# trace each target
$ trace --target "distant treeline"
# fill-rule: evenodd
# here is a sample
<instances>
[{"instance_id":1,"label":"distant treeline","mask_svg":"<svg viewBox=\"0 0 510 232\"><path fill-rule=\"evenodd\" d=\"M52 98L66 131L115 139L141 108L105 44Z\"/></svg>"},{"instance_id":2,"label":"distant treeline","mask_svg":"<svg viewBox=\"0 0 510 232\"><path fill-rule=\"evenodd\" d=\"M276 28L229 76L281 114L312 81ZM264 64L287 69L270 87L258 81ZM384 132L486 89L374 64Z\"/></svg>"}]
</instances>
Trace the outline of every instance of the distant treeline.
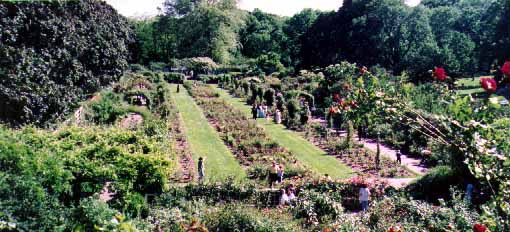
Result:
<instances>
[{"instance_id":1,"label":"distant treeline","mask_svg":"<svg viewBox=\"0 0 510 232\"><path fill-rule=\"evenodd\" d=\"M294 70L322 67L344 60L368 66L379 65L398 74L405 70L416 80L428 75L427 71L436 66L443 66L450 76L462 76L489 71L492 65L499 65L510 57L510 0L425 0L417 7L407 6L403 0L344 0L343 6L337 12L322 12L306 9L291 17L281 17L256 10L249 12L238 9L234 0L209 1L205 0L167 0L164 6L162 15L149 20L135 21L138 43L137 61L146 64L150 62L168 62L173 58L208 56L221 63L245 63L259 59L276 59L285 66Z\"/></svg>"}]
</instances>

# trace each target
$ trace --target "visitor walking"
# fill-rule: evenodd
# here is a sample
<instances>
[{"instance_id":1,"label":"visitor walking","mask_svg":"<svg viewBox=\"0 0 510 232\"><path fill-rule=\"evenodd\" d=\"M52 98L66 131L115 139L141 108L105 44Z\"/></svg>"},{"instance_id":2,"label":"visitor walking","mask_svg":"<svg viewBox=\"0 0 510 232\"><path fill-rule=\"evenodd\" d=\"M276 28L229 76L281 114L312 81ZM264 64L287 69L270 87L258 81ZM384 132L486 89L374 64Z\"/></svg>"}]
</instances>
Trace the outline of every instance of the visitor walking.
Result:
<instances>
[{"instance_id":1,"label":"visitor walking","mask_svg":"<svg viewBox=\"0 0 510 232\"><path fill-rule=\"evenodd\" d=\"M277 173L278 179L278 183L282 183L283 181L284 170L283 165L280 164L278 167Z\"/></svg>"},{"instance_id":2,"label":"visitor walking","mask_svg":"<svg viewBox=\"0 0 510 232\"><path fill-rule=\"evenodd\" d=\"M255 121L257 118L258 112L258 108L257 104L253 104L252 111L252 116Z\"/></svg>"},{"instance_id":3,"label":"visitor walking","mask_svg":"<svg viewBox=\"0 0 510 232\"><path fill-rule=\"evenodd\" d=\"M282 122L282 115L280 110L278 109L276 109L275 118L275 123L277 124L281 124Z\"/></svg>"},{"instance_id":4,"label":"visitor walking","mask_svg":"<svg viewBox=\"0 0 510 232\"><path fill-rule=\"evenodd\" d=\"M178 84L177 87L177 93L181 92L180 91L180 84Z\"/></svg>"},{"instance_id":5,"label":"visitor walking","mask_svg":"<svg viewBox=\"0 0 510 232\"><path fill-rule=\"evenodd\" d=\"M367 186L367 184L363 184L360 189L359 192L359 200L361 204L362 211L365 212L368 210L370 195L370 191Z\"/></svg>"},{"instance_id":6,"label":"visitor walking","mask_svg":"<svg viewBox=\"0 0 510 232\"><path fill-rule=\"evenodd\" d=\"M400 150L397 150L396 153L397 163L399 164L403 163L402 162L401 158L402 154Z\"/></svg>"},{"instance_id":7,"label":"visitor walking","mask_svg":"<svg viewBox=\"0 0 510 232\"><path fill-rule=\"evenodd\" d=\"M278 181L278 176L279 168L278 164L274 161L272 163L271 170L269 178L270 178L270 184L271 188L273 188L273 184Z\"/></svg>"},{"instance_id":8,"label":"visitor walking","mask_svg":"<svg viewBox=\"0 0 510 232\"><path fill-rule=\"evenodd\" d=\"M198 166L198 177L199 181L203 181L204 177L205 177L204 166L204 159L201 157L199 157Z\"/></svg>"},{"instance_id":9,"label":"visitor walking","mask_svg":"<svg viewBox=\"0 0 510 232\"><path fill-rule=\"evenodd\" d=\"M265 108L264 105L259 105L258 110L258 118L265 118L266 113L264 109Z\"/></svg>"},{"instance_id":10,"label":"visitor walking","mask_svg":"<svg viewBox=\"0 0 510 232\"><path fill-rule=\"evenodd\" d=\"M469 183L468 182L466 189L466 193L465 198L468 204L471 204L472 200L472 196L474 188L473 184Z\"/></svg>"}]
</instances>

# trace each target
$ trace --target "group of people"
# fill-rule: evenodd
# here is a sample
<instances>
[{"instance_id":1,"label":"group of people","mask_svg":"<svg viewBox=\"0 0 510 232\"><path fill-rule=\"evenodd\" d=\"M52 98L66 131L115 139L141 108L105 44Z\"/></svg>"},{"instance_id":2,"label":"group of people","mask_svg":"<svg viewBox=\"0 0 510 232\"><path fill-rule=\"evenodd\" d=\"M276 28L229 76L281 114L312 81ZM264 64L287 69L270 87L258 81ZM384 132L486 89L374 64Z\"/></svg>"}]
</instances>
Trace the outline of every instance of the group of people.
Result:
<instances>
[{"instance_id":1,"label":"group of people","mask_svg":"<svg viewBox=\"0 0 510 232\"><path fill-rule=\"evenodd\" d=\"M257 104L253 104L252 111L252 116L255 121L258 118L266 118L268 121L270 118L270 114L268 106L264 104L259 105ZM275 123L280 124L282 123L282 114L280 110L278 109L276 109L274 115L274 121Z\"/></svg>"},{"instance_id":2,"label":"group of people","mask_svg":"<svg viewBox=\"0 0 510 232\"><path fill-rule=\"evenodd\" d=\"M295 196L296 191L294 186L292 185L288 186L287 189L283 188L280 191L281 194L279 203L279 207L290 206L295 205L296 199L296 194Z\"/></svg>"},{"instance_id":3,"label":"group of people","mask_svg":"<svg viewBox=\"0 0 510 232\"><path fill-rule=\"evenodd\" d=\"M254 104L252 108L252 113L253 119L261 118L265 118L269 116L268 106L264 105L265 104L257 105L259 104Z\"/></svg>"}]
</instances>

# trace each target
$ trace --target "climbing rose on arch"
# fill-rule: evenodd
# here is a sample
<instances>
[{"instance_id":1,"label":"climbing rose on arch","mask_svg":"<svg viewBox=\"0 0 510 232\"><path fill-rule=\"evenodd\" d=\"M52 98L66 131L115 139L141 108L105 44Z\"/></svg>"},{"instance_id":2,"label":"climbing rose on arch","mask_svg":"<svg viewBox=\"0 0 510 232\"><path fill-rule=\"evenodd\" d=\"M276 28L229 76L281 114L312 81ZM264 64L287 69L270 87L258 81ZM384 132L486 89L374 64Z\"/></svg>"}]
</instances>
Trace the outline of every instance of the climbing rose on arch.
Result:
<instances>
[{"instance_id":1,"label":"climbing rose on arch","mask_svg":"<svg viewBox=\"0 0 510 232\"><path fill-rule=\"evenodd\" d=\"M434 77L441 81L443 81L447 78L446 74L445 69L441 67L438 67L434 69Z\"/></svg>"},{"instance_id":2,"label":"climbing rose on arch","mask_svg":"<svg viewBox=\"0 0 510 232\"><path fill-rule=\"evenodd\" d=\"M480 81L482 88L489 92L495 92L497 88L497 84L494 78L481 78Z\"/></svg>"},{"instance_id":3,"label":"climbing rose on arch","mask_svg":"<svg viewBox=\"0 0 510 232\"><path fill-rule=\"evenodd\" d=\"M501 72L506 76L510 76L510 61L506 61L501 68Z\"/></svg>"}]
</instances>

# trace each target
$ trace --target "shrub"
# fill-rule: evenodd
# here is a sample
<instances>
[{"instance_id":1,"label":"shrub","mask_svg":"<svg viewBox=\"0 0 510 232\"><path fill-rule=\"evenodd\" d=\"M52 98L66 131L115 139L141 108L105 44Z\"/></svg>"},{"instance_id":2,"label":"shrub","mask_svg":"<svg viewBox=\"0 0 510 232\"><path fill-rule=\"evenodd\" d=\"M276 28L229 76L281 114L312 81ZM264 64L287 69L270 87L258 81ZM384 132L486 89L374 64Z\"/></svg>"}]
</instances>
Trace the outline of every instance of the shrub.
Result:
<instances>
[{"instance_id":1,"label":"shrub","mask_svg":"<svg viewBox=\"0 0 510 232\"><path fill-rule=\"evenodd\" d=\"M296 202L296 206L292 209L293 213L296 218L306 218L309 222L314 223L325 222L336 219L342 214L344 209L341 204L341 197L338 193L334 192L330 194L322 192L323 193L307 190L301 192Z\"/></svg>"},{"instance_id":2,"label":"shrub","mask_svg":"<svg viewBox=\"0 0 510 232\"><path fill-rule=\"evenodd\" d=\"M0 1L0 27L2 31L0 38L0 58L2 62L0 66L0 78L2 82L0 86L0 121L16 126L21 124L32 123L43 126L70 113L77 103L100 88L117 80L128 66L128 59L131 53L127 50L134 41L134 35L127 20L119 14L109 5L103 2L90 0L81 1Z\"/></svg>"},{"instance_id":3,"label":"shrub","mask_svg":"<svg viewBox=\"0 0 510 232\"><path fill-rule=\"evenodd\" d=\"M105 230L110 231L133 231L137 229L129 222L124 222L125 218L121 213L116 210L109 208L108 204L97 199L90 197L92 198L87 198L81 201L78 207L74 211L74 216L73 218L77 219L74 226L73 231L93 231L97 230L101 231Z\"/></svg>"},{"instance_id":4,"label":"shrub","mask_svg":"<svg viewBox=\"0 0 510 232\"><path fill-rule=\"evenodd\" d=\"M252 209L246 207L233 205L235 206L227 206L219 209L219 211L205 215L204 220L203 220L207 227L211 231L234 231L257 232L275 231L288 232L299 230L299 229L277 219L267 217Z\"/></svg>"},{"instance_id":5,"label":"shrub","mask_svg":"<svg viewBox=\"0 0 510 232\"><path fill-rule=\"evenodd\" d=\"M119 96L111 92L107 92L102 95L101 99L97 101L93 101L90 105L91 110L90 114L86 115L87 119L93 122L100 124L111 124L115 122L119 118L127 112L120 107L121 101Z\"/></svg>"},{"instance_id":6,"label":"shrub","mask_svg":"<svg viewBox=\"0 0 510 232\"><path fill-rule=\"evenodd\" d=\"M164 70L168 67L167 66L164 62L150 62L149 67L151 71L155 72L159 72L166 71Z\"/></svg>"},{"instance_id":7,"label":"shrub","mask_svg":"<svg viewBox=\"0 0 510 232\"><path fill-rule=\"evenodd\" d=\"M421 199L431 201L436 201L441 198L444 199L449 199L450 187L455 186L461 183L462 176L458 174L455 170L448 166L439 166L431 169L426 175L418 180L407 187L407 189L412 196L417 199Z\"/></svg>"},{"instance_id":8,"label":"shrub","mask_svg":"<svg viewBox=\"0 0 510 232\"><path fill-rule=\"evenodd\" d=\"M185 78L185 75L181 73L165 73L164 76L165 81L169 82L170 83L175 83L179 84L183 82Z\"/></svg>"},{"instance_id":9,"label":"shrub","mask_svg":"<svg viewBox=\"0 0 510 232\"><path fill-rule=\"evenodd\" d=\"M140 64L131 64L130 66L130 70L133 72L145 72L148 70L145 68L146 67Z\"/></svg>"}]
</instances>

